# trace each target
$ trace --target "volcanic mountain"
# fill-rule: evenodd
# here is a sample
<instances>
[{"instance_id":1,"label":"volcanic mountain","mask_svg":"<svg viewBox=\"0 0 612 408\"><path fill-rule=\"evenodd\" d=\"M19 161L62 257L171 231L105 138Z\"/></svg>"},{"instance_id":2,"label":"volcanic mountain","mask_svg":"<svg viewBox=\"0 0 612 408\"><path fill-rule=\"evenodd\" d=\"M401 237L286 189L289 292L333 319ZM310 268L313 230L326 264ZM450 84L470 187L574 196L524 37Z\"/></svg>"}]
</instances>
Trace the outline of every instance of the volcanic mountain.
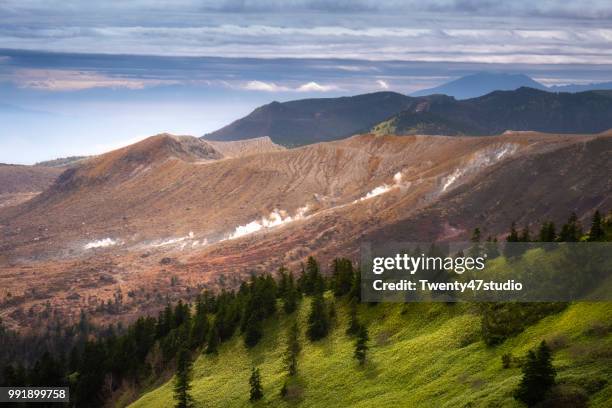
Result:
<instances>
[{"instance_id":1,"label":"volcanic mountain","mask_svg":"<svg viewBox=\"0 0 612 408\"><path fill-rule=\"evenodd\" d=\"M581 217L589 216L595 208L612 208L612 180L601 175L611 173L612 134L588 135L555 135L530 132L509 132L486 138L465 137L395 136L359 135L347 139L284 150L263 139L254 143L256 151L223 155L223 148L195 138L159 135L127 147L89 159L63 173L51 187L33 199L18 206L0 209L1 299L12 293L3 310L3 320L16 325L29 321L23 310L42 310L49 301L58 313L75 319L78 310L101 310L99 305L129 291L130 297L121 297L123 314L138 313L161 306L166 296L178 297L194 288L227 286L254 271L272 271L282 264L295 269L308 255L316 255L324 264L335 256L357 257L360 242L382 239L414 241L465 239L477 225L485 235L500 236L513 220L521 225L550 219L560 223L572 209ZM244 150L226 145L226 152Z\"/></svg>"},{"instance_id":2,"label":"volcanic mountain","mask_svg":"<svg viewBox=\"0 0 612 408\"><path fill-rule=\"evenodd\" d=\"M298 146L325 141L337 140L359 133L371 131L378 134L493 135L509 130L529 130L554 133L598 133L612 128L612 91L593 91L577 93L553 93L531 88L523 87L510 91L496 91L480 97L460 101L445 95L411 97L391 92L383 92L339 98L306 99L281 103L275 102L258 108L247 116L203 137L207 140L239 140L268 135L275 143L285 146Z\"/></svg>"},{"instance_id":3,"label":"volcanic mountain","mask_svg":"<svg viewBox=\"0 0 612 408\"><path fill-rule=\"evenodd\" d=\"M457 99L467 99L482 96L495 91L506 90L515 90L522 87L527 87L552 92L579 92L595 90L612 90L612 82L598 82L586 84L571 84L547 86L535 80L524 74L518 74L495 72L479 72L464 76L438 86L431 88L420 90L411 94L411 96L424 96L436 94L442 94L453 97Z\"/></svg>"},{"instance_id":4,"label":"volcanic mountain","mask_svg":"<svg viewBox=\"0 0 612 408\"><path fill-rule=\"evenodd\" d=\"M477 97L499 90L514 90L523 87L545 90L548 88L524 74L517 74L486 72L480 72L473 74L464 76L433 88L425 89L412 93L411 96L424 96L436 94L442 94L451 96L457 99L467 99Z\"/></svg>"}]
</instances>

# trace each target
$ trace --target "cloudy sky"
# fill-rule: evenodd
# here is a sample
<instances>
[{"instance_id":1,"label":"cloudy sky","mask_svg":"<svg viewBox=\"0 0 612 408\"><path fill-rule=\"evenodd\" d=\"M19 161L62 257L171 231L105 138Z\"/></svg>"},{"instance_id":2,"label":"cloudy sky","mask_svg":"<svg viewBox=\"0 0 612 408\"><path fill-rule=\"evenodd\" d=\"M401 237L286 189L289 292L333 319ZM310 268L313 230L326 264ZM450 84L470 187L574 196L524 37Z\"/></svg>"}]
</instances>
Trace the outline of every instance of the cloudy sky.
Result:
<instances>
[{"instance_id":1,"label":"cloudy sky","mask_svg":"<svg viewBox=\"0 0 612 408\"><path fill-rule=\"evenodd\" d=\"M98 153L161 131L201 135L246 114L256 106L275 100L346 95L382 90L410 93L477 71L525 73L546 84L586 83L612 80L612 3L608 0L575 2L549 0L501 2L492 0L351 0L165 1L161 0L109 2L72 1L3 0L0 4L0 162L30 163L58 156Z\"/></svg>"}]
</instances>

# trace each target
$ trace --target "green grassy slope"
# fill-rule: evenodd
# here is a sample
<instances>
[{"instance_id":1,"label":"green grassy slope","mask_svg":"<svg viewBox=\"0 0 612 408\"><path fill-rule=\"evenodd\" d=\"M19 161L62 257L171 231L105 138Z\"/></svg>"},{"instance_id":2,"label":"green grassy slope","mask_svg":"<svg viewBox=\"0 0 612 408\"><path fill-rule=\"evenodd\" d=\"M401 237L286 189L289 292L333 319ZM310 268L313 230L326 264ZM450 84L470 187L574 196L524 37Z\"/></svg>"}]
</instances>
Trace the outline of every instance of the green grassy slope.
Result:
<instances>
[{"instance_id":1,"label":"green grassy slope","mask_svg":"<svg viewBox=\"0 0 612 408\"><path fill-rule=\"evenodd\" d=\"M304 299L298 313L302 334L301 338L303 349L300 355L297 378L292 384L289 400L283 400L278 394L286 378L283 360L286 332L291 319L284 316L267 323L263 340L254 348L247 351L241 337L237 336L222 345L218 356L200 355L195 362L192 394L198 407L280 406L323 407L521 407L511 396L522 374L519 367L502 369L501 356L506 352L520 358L543 339L547 340L554 350L554 364L558 371L557 382L587 390L592 408L612 405L612 386L605 381L612 378L612 303L581 303L571 305L562 312L545 318L499 346L487 347L480 338L480 320L469 304L382 304L375 306L359 305L360 318L369 325L371 347L366 365L360 368L353 357L353 339L345 335L348 317L348 306L341 301L336 304L337 314L333 329L328 338L313 344L303 336L310 299ZM171 382L144 394L132 407L173 407ZM261 369L264 399L254 404L250 404L248 379L253 364Z\"/></svg>"}]
</instances>

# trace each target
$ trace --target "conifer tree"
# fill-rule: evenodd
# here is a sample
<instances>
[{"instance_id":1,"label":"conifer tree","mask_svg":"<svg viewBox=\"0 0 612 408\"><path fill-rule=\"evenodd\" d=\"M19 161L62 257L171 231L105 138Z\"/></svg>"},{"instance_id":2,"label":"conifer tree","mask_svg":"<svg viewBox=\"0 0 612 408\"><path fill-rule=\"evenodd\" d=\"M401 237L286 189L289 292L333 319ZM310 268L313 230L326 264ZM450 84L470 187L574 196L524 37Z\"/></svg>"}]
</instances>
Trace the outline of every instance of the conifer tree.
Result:
<instances>
[{"instance_id":1,"label":"conifer tree","mask_svg":"<svg viewBox=\"0 0 612 408\"><path fill-rule=\"evenodd\" d=\"M522 229L520 236L519 237L519 242L525 242L523 243L529 242L531 241L529 228L530 227L526 226Z\"/></svg>"},{"instance_id":2,"label":"conifer tree","mask_svg":"<svg viewBox=\"0 0 612 408\"><path fill-rule=\"evenodd\" d=\"M261 385L261 381L260 372L258 368L253 367L249 381L250 387L250 401L255 401L260 400L263 396L263 390Z\"/></svg>"},{"instance_id":3,"label":"conifer tree","mask_svg":"<svg viewBox=\"0 0 612 408\"><path fill-rule=\"evenodd\" d=\"M329 318L327 314L327 308L322 293L317 293L314 297L312 301L310 313L308 317L308 325L307 334L310 340L315 341L324 338L327 334L329 330Z\"/></svg>"},{"instance_id":4,"label":"conifer tree","mask_svg":"<svg viewBox=\"0 0 612 408\"><path fill-rule=\"evenodd\" d=\"M256 345L259 341L263 335L262 320L256 317L256 313L251 313L247 320L244 330L244 339L246 347L252 347Z\"/></svg>"},{"instance_id":5,"label":"conifer tree","mask_svg":"<svg viewBox=\"0 0 612 408\"><path fill-rule=\"evenodd\" d=\"M354 356L358 361L361 366L365 363L367 351L369 349L368 345L369 337L367 327L364 325L360 325L359 329L355 343L355 347Z\"/></svg>"},{"instance_id":6,"label":"conifer tree","mask_svg":"<svg viewBox=\"0 0 612 408\"><path fill-rule=\"evenodd\" d=\"M287 269L283 266L281 266L278 271L278 294L282 299L285 295L287 290L288 284L288 277L289 273Z\"/></svg>"},{"instance_id":7,"label":"conifer tree","mask_svg":"<svg viewBox=\"0 0 612 408\"><path fill-rule=\"evenodd\" d=\"M343 258L336 258L332 263L332 288L335 296L342 296L350 292L353 280L353 270L352 263L349 259Z\"/></svg>"},{"instance_id":8,"label":"conifer tree","mask_svg":"<svg viewBox=\"0 0 612 408\"><path fill-rule=\"evenodd\" d=\"M479 257L482 251L482 248L480 244L481 238L481 232L479 228L478 227L474 229L474 230L471 237L471 241L473 244L469 251L469 255L472 257Z\"/></svg>"},{"instance_id":9,"label":"conifer tree","mask_svg":"<svg viewBox=\"0 0 612 408\"><path fill-rule=\"evenodd\" d=\"M353 299L350 304L349 317L349 323L346 331L347 335L355 335L359 332L360 325L357 314L357 302Z\"/></svg>"},{"instance_id":10,"label":"conifer tree","mask_svg":"<svg viewBox=\"0 0 612 408\"><path fill-rule=\"evenodd\" d=\"M592 218L591 227L589 233L589 241L599 241L603 240L605 234L602 227L602 219L600 214L598 210L596 210Z\"/></svg>"},{"instance_id":11,"label":"conifer tree","mask_svg":"<svg viewBox=\"0 0 612 408\"><path fill-rule=\"evenodd\" d=\"M193 406L193 400L190 394L191 386L192 362L188 350L182 347L178 354L177 361L177 370L174 385L174 398L176 403L175 408L187 408Z\"/></svg>"},{"instance_id":12,"label":"conifer tree","mask_svg":"<svg viewBox=\"0 0 612 408\"><path fill-rule=\"evenodd\" d=\"M511 225L510 233L507 238L506 241L509 242L519 242L519 238L518 233L516 229L516 225L515 222L512 222Z\"/></svg>"},{"instance_id":13,"label":"conifer tree","mask_svg":"<svg viewBox=\"0 0 612 408\"><path fill-rule=\"evenodd\" d=\"M552 364L551 350L543 340L536 351L530 350L527 355L527 359L522 369L523 377L513 397L530 407L534 406L543 400L546 393L555 383L556 372Z\"/></svg>"},{"instance_id":14,"label":"conifer tree","mask_svg":"<svg viewBox=\"0 0 612 408\"><path fill-rule=\"evenodd\" d=\"M209 333L207 343L206 354L216 354L218 351L218 346L220 341L219 332L217 321L217 317L215 317L215 321Z\"/></svg>"},{"instance_id":15,"label":"conifer tree","mask_svg":"<svg viewBox=\"0 0 612 408\"><path fill-rule=\"evenodd\" d=\"M514 244L521 241L519 235L517 231L515 222L512 222L510 232L506 240L509 245L505 245L504 254L507 258L512 258L517 256L521 254L520 249Z\"/></svg>"},{"instance_id":16,"label":"conifer tree","mask_svg":"<svg viewBox=\"0 0 612 408\"><path fill-rule=\"evenodd\" d=\"M289 377L290 376L295 376L297 373L297 362L298 356L301 350L301 346L299 342L299 327L296 320L289 329L287 336L287 347L285 357L285 362Z\"/></svg>"},{"instance_id":17,"label":"conifer tree","mask_svg":"<svg viewBox=\"0 0 612 408\"><path fill-rule=\"evenodd\" d=\"M307 261L306 265L305 274L304 290L305 294L310 295L323 292L325 288L324 280L320 272L319 264L314 257L310 256Z\"/></svg>"},{"instance_id":18,"label":"conifer tree","mask_svg":"<svg viewBox=\"0 0 612 408\"><path fill-rule=\"evenodd\" d=\"M290 271L287 275L283 297L283 309L286 314L290 314L296 311L299 294L294 281L293 275Z\"/></svg>"},{"instance_id":19,"label":"conifer tree","mask_svg":"<svg viewBox=\"0 0 612 408\"><path fill-rule=\"evenodd\" d=\"M539 237L540 242L555 242L557 239L556 231L555 230L555 226L553 222L544 222L542 225L540 232Z\"/></svg>"},{"instance_id":20,"label":"conifer tree","mask_svg":"<svg viewBox=\"0 0 612 408\"><path fill-rule=\"evenodd\" d=\"M203 303L199 299L196 304L196 311L194 316L192 325L190 333L190 343L193 348L198 347L204 343L209 330L209 326L208 317Z\"/></svg>"},{"instance_id":21,"label":"conifer tree","mask_svg":"<svg viewBox=\"0 0 612 408\"><path fill-rule=\"evenodd\" d=\"M562 226L561 231L559 235L559 241L564 242L578 242L582 235L582 228L577 218L576 214L573 211L569 218L567 223Z\"/></svg>"},{"instance_id":22,"label":"conifer tree","mask_svg":"<svg viewBox=\"0 0 612 408\"><path fill-rule=\"evenodd\" d=\"M348 295L349 299L350 300L354 300L358 302L361 302L361 274L360 270L356 270L354 274L353 275L353 279L350 291Z\"/></svg>"}]
</instances>

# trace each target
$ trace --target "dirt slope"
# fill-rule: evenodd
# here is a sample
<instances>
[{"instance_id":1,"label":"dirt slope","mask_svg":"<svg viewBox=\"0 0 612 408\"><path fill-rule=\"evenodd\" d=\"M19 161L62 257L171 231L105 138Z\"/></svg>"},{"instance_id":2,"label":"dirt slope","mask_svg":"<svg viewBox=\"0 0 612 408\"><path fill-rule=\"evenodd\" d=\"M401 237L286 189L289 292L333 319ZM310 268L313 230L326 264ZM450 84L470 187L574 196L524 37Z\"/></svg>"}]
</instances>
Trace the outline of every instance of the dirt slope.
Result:
<instances>
[{"instance_id":1,"label":"dirt slope","mask_svg":"<svg viewBox=\"0 0 612 408\"><path fill-rule=\"evenodd\" d=\"M63 170L55 168L40 166L9 165L0 163L0 208L15 205L30 199L51 185L57 177Z\"/></svg>"},{"instance_id":2,"label":"dirt slope","mask_svg":"<svg viewBox=\"0 0 612 408\"><path fill-rule=\"evenodd\" d=\"M285 150L284 147L276 144L267 136L257 137L257 138L233 141L209 141L207 142L220 152L227 158L240 157L255 154L270 152Z\"/></svg>"}]
</instances>

